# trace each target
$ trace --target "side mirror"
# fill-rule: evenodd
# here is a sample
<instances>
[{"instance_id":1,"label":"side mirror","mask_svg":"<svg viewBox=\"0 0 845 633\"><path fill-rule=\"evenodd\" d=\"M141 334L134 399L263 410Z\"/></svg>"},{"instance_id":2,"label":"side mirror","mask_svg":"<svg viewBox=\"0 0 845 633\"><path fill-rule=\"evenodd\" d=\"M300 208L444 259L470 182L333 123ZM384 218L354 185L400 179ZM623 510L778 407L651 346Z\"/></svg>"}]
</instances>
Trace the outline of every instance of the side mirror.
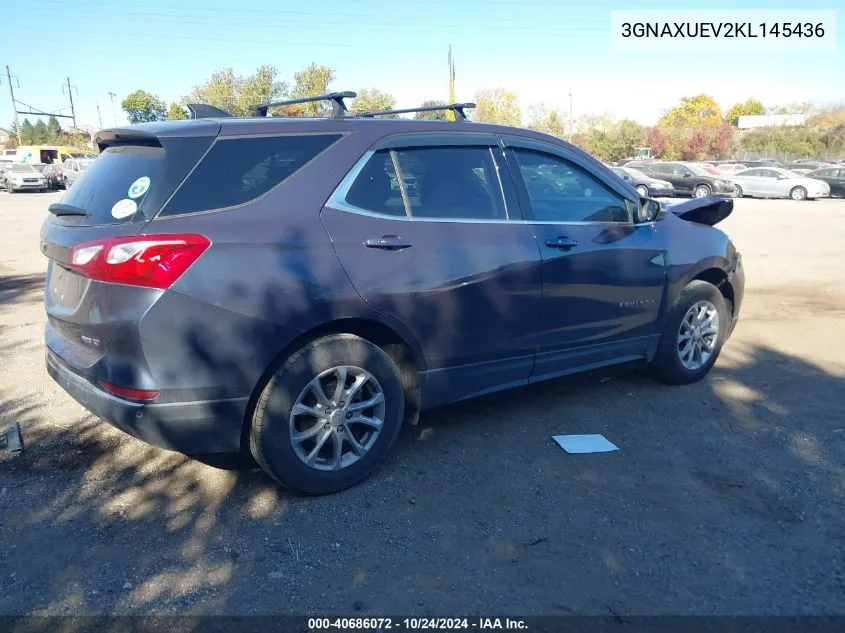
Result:
<instances>
[{"instance_id":1,"label":"side mirror","mask_svg":"<svg viewBox=\"0 0 845 633\"><path fill-rule=\"evenodd\" d=\"M690 172L687 172L683 174L684 179L685 178L689 178L693 176L692 175Z\"/></svg>"},{"instance_id":2,"label":"side mirror","mask_svg":"<svg viewBox=\"0 0 845 633\"><path fill-rule=\"evenodd\" d=\"M654 222L661 219L665 213L660 204L654 200L641 197L635 217L635 222L639 224Z\"/></svg>"}]
</instances>

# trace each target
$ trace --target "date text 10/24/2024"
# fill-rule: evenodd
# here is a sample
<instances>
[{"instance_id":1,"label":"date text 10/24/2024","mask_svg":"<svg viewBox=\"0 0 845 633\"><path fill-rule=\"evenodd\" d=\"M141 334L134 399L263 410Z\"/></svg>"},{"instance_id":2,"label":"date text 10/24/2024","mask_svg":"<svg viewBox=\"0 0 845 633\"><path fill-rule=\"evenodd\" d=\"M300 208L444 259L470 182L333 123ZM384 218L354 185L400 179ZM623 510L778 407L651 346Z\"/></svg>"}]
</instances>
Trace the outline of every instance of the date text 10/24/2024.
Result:
<instances>
[{"instance_id":1,"label":"date text 10/24/2024","mask_svg":"<svg viewBox=\"0 0 845 633\"><path fill-rule=\"evenodd\" d=\"M461 617L457 618L429 618L421 617L399 618L361 617L357 618L309 618L307 624L309 631L332 630L348 631L359 630L371 630L375 631L396 630L524 630L528 628L525 621L517 618L486 618L482 617L472 618Z\"/></svg>"}]
</instances>

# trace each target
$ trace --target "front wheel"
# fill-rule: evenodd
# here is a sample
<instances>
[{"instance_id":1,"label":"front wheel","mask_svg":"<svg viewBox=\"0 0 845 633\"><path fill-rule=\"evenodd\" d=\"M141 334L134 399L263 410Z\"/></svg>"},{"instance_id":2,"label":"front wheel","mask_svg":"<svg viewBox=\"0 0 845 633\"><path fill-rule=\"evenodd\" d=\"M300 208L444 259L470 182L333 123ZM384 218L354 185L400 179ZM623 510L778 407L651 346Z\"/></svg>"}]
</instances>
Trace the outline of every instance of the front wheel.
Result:
<instances>
[{"instance_id":1,"label":"front wheel","mask_svg":"<svg viewBox=\"0 0 845 633\"><path fill-rule=\"evenodd\" d=\"M735 197L738 198L742 198L743 196L743 192L742 188L738 185L734 185Z\"/></svg>"},{"instance_id":2,"label":"front wheel","mask_svg":"<svg viewBox=\"0 0 845 633\"><path fill-rule=\"evenodd\" d=\"M790 198L794 200L798 200L798 201L807 199L807 191L804 187L798 186L793 188L790 192Z\"/></svg>"},{"instance_id":3,"label":"front wheel","mask_svg":"<svg viewBox=\"0 0 845 633\"><path fill-rule=\"evenodd\" d=\"M716 286L696 279L686 286L668 314L655 355L651 362L651 368L658 378L670 384L687 384L698 381L706 375L716 361L730 328L730 319L724 298Z\"/></svg>"},{"instance_id":4,"label":"front wheel","mask_svg":"<svg viewBox=\"0 0 845 633\"><path fill-rule=\"evenodd\" d=\"M388 355L379 347L364 339L350 334L335 334L313 341L288 358L263 389L255 410L250 431L250 449L257 462L274 479L288 488L308 494L327 494L347 488L366 478L386 456L395 443L402 426L405 407L405 398L400 372Z\"/></svg>"},{"instance_id":5,"label":"front wheel","mask_svg":"<svg viewBox=\"0 0 845 633\"><path fill-rule=\"evenodd\" d=\"M648 197L649 192L647 187L643 185L636 186L636 190L641 197Z\"/></svg>"},{"instance_id":6,"label":"front wheel","mask_svg":"<svg viewBox=\"0 0 845 633\"><path fill-rule=\"evenodd\" d=\"M701 198L709 196L711 192L709 186L705 185L699 185L694 188L693 195L696 198Z\"/></svg>"}]
</instances>

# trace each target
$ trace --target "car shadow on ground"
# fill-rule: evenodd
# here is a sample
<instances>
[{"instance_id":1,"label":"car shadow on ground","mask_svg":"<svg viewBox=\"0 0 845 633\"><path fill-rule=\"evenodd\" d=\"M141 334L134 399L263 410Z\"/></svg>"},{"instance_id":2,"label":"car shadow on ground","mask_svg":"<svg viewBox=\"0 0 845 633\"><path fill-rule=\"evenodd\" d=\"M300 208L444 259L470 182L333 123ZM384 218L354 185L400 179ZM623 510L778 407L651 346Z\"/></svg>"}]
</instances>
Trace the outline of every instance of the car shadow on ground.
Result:
<instances>
[{"instance_id":1,"label":"car shadow on ground","mask_svg":"<svg viewBox=\"0 0 845 633\"><path fill-rule=\"evenodd\" d=\"M328 497L304 498L284 492L261 473L215 469L175 453L146 446L82 411L67 425L55 426L33 398L2 399L1 420L20 422L29 443L27 455L0 464L0 613L450 613L495 610L516 613L681 613L685 604L702 613L835 613L844 611L841 547L845 478L842 418L832 403L845 401L845 380L812 364L768 348L732 340L710 378L682 389L657 384L637 366L530 386L425 412L418 427L407 427L388 463L360 486ZM601 432L622 448L617 454L567 456L551 441L551 434Z\"/></svg>"}]
</instances>

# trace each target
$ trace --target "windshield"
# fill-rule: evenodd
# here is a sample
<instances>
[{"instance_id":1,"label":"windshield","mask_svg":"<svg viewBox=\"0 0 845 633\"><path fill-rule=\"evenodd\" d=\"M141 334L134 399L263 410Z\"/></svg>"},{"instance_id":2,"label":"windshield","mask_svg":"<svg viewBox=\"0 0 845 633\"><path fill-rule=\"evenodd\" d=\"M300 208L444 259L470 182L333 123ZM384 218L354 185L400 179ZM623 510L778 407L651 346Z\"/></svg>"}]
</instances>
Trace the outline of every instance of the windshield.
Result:
<instances>
[{"instance_id":1,"label":"windshield","mask_svg":"<svg viewBox=\"0 0 845 633\"><path fill-rule=\"evenodd\" d=\"M16 172L26 173L37 172L35 168L30 165L22 164L14 164L9 167L9 171Z\"/></svg>"},{"instance_id":2,"label":"windshield","mask_svg":"<svg viewBox=\"0 0 845 633\"><path fill-rule=\"evenodd\" d=\"M70 156L75 159L92 159L96 158L96 155L89 153L70 153Z\"/></svg>"}]
</instances>

